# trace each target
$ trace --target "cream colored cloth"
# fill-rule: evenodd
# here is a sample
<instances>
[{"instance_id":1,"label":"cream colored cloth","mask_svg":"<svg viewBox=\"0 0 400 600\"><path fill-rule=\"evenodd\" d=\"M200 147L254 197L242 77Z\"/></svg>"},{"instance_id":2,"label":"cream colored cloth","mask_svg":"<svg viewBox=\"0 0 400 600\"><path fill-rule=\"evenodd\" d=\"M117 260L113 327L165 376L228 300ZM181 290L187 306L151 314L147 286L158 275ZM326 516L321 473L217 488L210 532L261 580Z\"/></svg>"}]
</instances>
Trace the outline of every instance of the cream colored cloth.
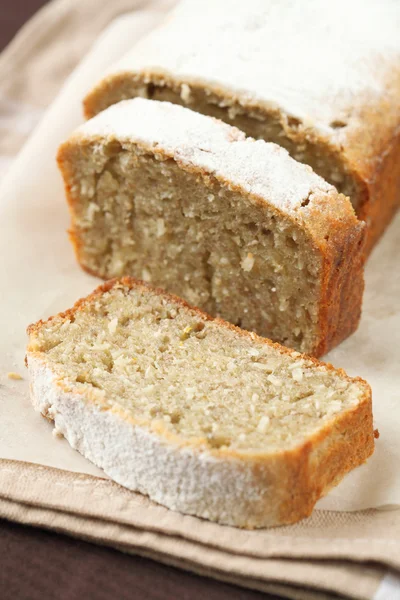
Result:
<instances>
[{"instance_id":1,"label":"cream colored cloth","mask_svg":"<svg viewBox=\"0 0 400 600\"><path fill-rule=\"evenodd\" d=\"M373 598L386 571L384 563L400 568L400 514L391 512L335 513L315 511L311 518L294 526L269 530L247 531L221 526L192 517L179 514L157 505L142 495L129 492L111 481L20 462L2 461L0 473L0 515L13 520L54 529L129 552L136 553L203 574L264 591L276 591L290 598L330 598L329 592L361 599ZM364 567L361 562L369 560L377 564ZM382 538L382 530L389 534Z\"/></svg>"},{"instance_id":2,"label":"cream colored cloth","mask_svg":"<svg viewBox=\"0 0 400 600\"><path fill-rule=\"evenodd\" d=\"M80 95L97 79L104 65L99 57L112 61L159 21L172 4L173 0L147 2L92 0L58 0L45 7L25 28L0 58L0 149L4 166L9 162L64 80L99 33L110 20L128 10L134 12L131 18L119 19L101 38L84 63L65 86L4 180L0 195L0 281L8 283L0 291L4 307L12 302L13 319L1 329L7 336L0 343L0 426L0 516L24 523L50 528L241 585L294 598L330 598L332 593L353 598L383 600L389 592L400 599L393 569L400 570L400 511L369 510L343 513L317 510L310 519L291 527L251 532L236 530L172 512L114 484L61 441L51 439L49 425L34 414L28 400L26 381L9 381L5 371L23 371L23 328L29 322L69 306L78 296L92 290L98 281L79 271L64 231L69 223L61 185L53 159L58 142L66 135L65 119L70 129L81 120L80 98L67 102L78 89ZM376 257L388 261L393 252L393 228ZM350 495L362 494L355 477ZM369 498L364 498L368 505L378 505ZM52 467L68 464L68 470ZM74 281L73 287L64 283ZM398 232L398 218L394 226Z\"/></svg>"}]
</instances>

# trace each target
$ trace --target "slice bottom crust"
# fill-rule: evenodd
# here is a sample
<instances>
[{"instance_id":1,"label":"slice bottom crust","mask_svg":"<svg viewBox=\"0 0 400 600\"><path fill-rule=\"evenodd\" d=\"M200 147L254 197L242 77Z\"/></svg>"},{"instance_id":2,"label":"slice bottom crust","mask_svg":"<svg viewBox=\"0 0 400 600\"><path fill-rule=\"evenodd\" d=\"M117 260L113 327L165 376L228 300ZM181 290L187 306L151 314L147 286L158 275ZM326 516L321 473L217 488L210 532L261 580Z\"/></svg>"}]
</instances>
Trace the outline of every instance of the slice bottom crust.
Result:
<instances>
[{"instance_id":1,"label":"slice bottom crust","mask_svg":"<svg viewBox=\"0 0 400 600\"><path fill-rule=\"evenodd\" d=\"M280 346L192 308L178 298L129 278L106 283L66 312L29 327L27 363L30 374L32 400L36 409L54 422L57 432L65 436L71 445L123 486L147 495L153 500L171 509L230 525L253 528L292 523L310 514L316 502L351 469L363 463L373 453L374 443L370 388L363 380L350 378L342 371Z\"/></svg>"}]
</instances>

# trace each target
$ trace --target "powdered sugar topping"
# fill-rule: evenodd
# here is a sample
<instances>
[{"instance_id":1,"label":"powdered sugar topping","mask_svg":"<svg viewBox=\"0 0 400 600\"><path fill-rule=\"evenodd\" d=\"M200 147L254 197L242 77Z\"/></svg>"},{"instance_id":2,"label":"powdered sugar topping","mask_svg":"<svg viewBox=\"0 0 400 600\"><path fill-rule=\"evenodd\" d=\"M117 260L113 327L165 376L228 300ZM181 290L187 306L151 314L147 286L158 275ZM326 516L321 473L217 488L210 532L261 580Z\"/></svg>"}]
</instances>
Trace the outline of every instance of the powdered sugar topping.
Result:
<instances>
[{"instance_id":1,"label":"powdered sugar topping","mask_svg":"<svg viewBox=\"0 0 400 600\"><path fill-rule=\"evenodd\" d=\"M237 129L210 117L192 111L177 105L138 98L117 103L99 114L79 128L78 132L85 137L95 138L99 136L112 140L116 139L121 143L138 143L157 152L158 148L185 166L194 166L214 176L221 181L240 188L245 192L253 194L285 211L296 210L308 196L314 192L331 192L335 189L314 173L310 167L301 164L292 159L286 151L275 144L249 138Z\"/></svg>"},{"instance_id":2,"label":"powdered sugar topping","mask_svg":"<svg viewBox=\"0 0 400 600\"><path fill-rule=\"evenodd\" d=\"M339 122L339 129L353 114L357 114L357 105L382 97L387 91L387 81L398 76L400 68L400 3L396 0L336 0L330 3L319 0L225 0L220 2L213 0L182 0L174 14L163 25L138 43L113 70L145 74L154 73L169 75L184 85L182 99L189 97L191 83L215 89L223 89L234 95L243 105L262 104L278 108L322 130L333 132Z\"/></svg>"}]
</instances>

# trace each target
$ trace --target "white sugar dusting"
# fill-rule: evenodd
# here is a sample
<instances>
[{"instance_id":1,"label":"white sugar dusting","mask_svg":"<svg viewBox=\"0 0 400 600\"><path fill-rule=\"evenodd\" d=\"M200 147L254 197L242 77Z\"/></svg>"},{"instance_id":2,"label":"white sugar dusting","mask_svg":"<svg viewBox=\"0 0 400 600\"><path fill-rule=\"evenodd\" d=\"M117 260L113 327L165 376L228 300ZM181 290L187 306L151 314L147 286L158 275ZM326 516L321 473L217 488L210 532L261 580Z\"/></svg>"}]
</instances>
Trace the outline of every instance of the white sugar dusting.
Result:
<instances>
[{"instance_id":1,"label":"white sugar dusting","mask_svg":"<svg viewBox=\"0 0 400 600\"><path fill-rule=\"evenodd\" d=\"M77 129L80 136L97 140L100 136L110 140L116 139L123 144L138 143L156 152L161 151L171 157L184 166L195 167L211 174L224 183L240 187L242 192L255 195L286 212L298 209L305 198L316 192L325 193L334 192L334 188L328 184L308 167L297 162L289 156L287 151L272 143L245 137L244 133L220 121L171 103L137 98L121 102L110 107ZM250 270L250 262L246 261L244 268Z\"/></svg>"},{"instance_id":2,"label":"white sugar dusting","mask_svg":"<svg viewBox=\"0 0 400 600\"><path fill-rule=\"evenodd\" d=\"M220 2L213 0L183 0L174 13L163 25L141 41L113 68L114 72L150 73L171 76L182 85L182 100L188 101L188 91L193 84L214 87L233 92L242 104L262 103L277 107L325 131L334 131L336 123L349 118L358 104L385 94L386 82L399 67L400 51L400 0L338 0L327 2L320 0L225 0Z\"/></svg>"}]
</instances>

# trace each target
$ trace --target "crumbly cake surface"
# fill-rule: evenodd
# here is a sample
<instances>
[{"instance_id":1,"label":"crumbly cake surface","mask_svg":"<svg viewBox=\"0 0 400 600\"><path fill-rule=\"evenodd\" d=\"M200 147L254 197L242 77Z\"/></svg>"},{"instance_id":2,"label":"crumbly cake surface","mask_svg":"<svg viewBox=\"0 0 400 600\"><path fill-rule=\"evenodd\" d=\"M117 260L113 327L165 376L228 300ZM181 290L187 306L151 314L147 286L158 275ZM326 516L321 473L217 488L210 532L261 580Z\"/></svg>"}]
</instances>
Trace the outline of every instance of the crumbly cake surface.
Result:
<instances>
[{"instance_id":1,"label":"crumbly cake surface","mask_svg":"<svg viewBox=\"0 0 400 600\"><path fill-rule=\"evenodd\" d=\"M77 135L90 139L95 136L142 144L151 150L159 148L186 166L193 165L218 178L230 181L233 186L240 186L245 192L253 194L265 200L285 212L295 212L312 193L329 193L336 196L336 189L313 172L311 168L292 159L286 150L275 144L249 138L242 132L218 120L213 119L168 102L149 101L141 98L121 102L83 124L77 131Z\"/></svg>"},{"instance_id":2,"label":"crumbly cake surface","mask_svg":"<svg viewBox=\"0 0 400 600\"><path fill-rule=\"evenodd\" d=\"M239 527L262 527L293 522L309 514L318 498L339 481L348 471L366 460L374 448L370 389L363 380L349 378L341 371L236 328L220 320L214 320L175 297L128 278L103 285L86 299L79 301L73 309L30 327L27 360L31 381L31 393L34 406L55 423L57 433L65 436L70 444L122 485L149 495L154 500L172 509Z\"/></svg>"}]
</instances>

